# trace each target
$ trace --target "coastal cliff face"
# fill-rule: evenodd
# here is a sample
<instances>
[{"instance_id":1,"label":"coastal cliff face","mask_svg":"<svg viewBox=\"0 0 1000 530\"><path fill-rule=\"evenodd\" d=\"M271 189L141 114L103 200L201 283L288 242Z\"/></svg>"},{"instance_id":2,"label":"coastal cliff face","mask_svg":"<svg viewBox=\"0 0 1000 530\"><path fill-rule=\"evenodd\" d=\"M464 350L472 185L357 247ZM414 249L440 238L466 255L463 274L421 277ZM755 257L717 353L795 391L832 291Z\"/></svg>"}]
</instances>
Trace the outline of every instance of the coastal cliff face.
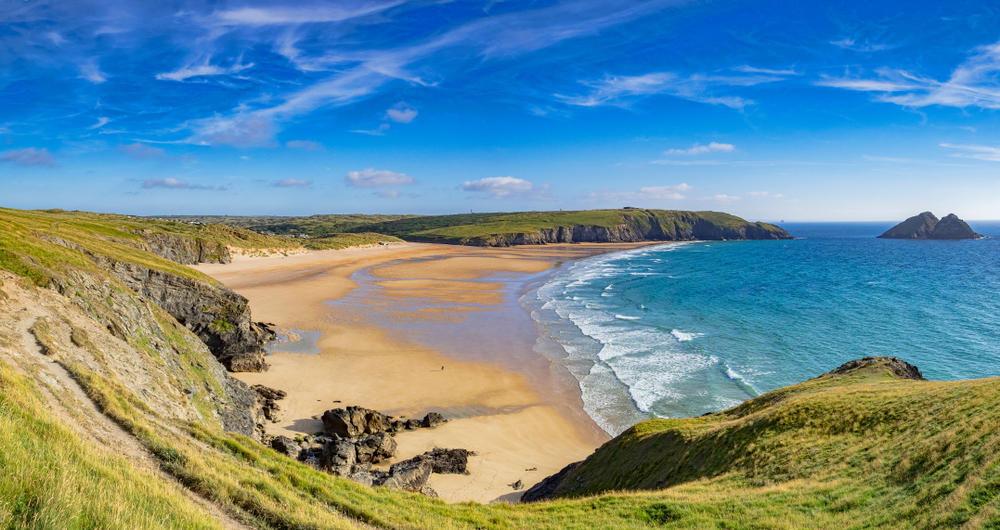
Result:
<instances>
[{"instance_id":1,"label":"coastal cliff face","mask_svg":"<svg viewBox=\"0 0 1000 530\"><path fill-rule=\"evenodd\" d=\"M577 225L537 230L529 233L507 234L496 234L487 238L467 241L468 244L492 247L504 247L516 245L530 245L552 243L572 243L586 242L611 243L659 241L793 239L785 230L761 223L747 223L743 226L733 227L721 226L699 217L684 218L667 223L662 223L655 217L641 219L625 215L623 223L612 227Z\"/></svg>"},{"instance_id":2,"label":"coastal cliff face","mask_svg":"<svg viewBox=\"0 0 1000 530\"><path fill-rule=\"evenodd\" d=\"M181 277L132 263L98 258L98 263L134 291L159 306L202 340L219 361L232 372L264 372L268 367L264 360L266 352L260 345L273 337L273 333L263 324L252 322L247 299L225 287L212 285L206 282Z\"/></svg>"},{"instance_id":3,"label":"coastal cliff face","mask_svg":"<svg viewBox=\"0 0 1000 530\"><path fill-rule=\"evenodd\" d=\"M116 260L55 236L40 235L40 239L81 252L136 293L156 304L201 339L217 359L231 372L263 372L269 367L263 359L267 352L260 346L275 335L265 324L252 322L248 300L226 287L161 271L132 262Z\"/></svg>"},{"instance_id":4,"label":"coastal cliff face","mask_svg":"<svg viewBox=\"0 0 1000 530\"><path fill-rule=\"evenodd\" d=\"M924 212L905 220L877 237L884 239L925 239L948 240L977 239L983 238L983 236L974 232L969 225L952 213L940 220L930 212Z\"/></svg>"},{"instance_id":5,"label":"coastal cliff face","mask_svg":"<svg viewBox=\"0 0 1000 530\"><path fill-rule=\"evenodd\" d=\"M72 271L53 280L50 289L27 289L9 273L0 270L0 285L5 285L5 303L0 305L0 337L15 337L26 330L33 334L44 355L19 354L11 357L24 368L41 363L37 370L53 370L48 364L54 362L77 378L100 377L126 388L161 417L217 425L227 431L238 433L260 440L263 432L259 395L244 383L230 376L198 338L186 332L161 308L111 278L82 271ZM0 348L15 345L17 340L0 341Z\"/></svg>"},{"instance_id":6,"label":"coastal cliff face","mask_svg":"<svg viewBox=\"0 0 1000 530\"><path fill-rule=\"evenodd\" d=\"M225 244L211 242L201 239L190 238L163 233L155 233L151 230L146 229L136 233L146 242L144 250L181 264L188 265L202 263L230 263L232 259L229 248Z\"/></svg>"}]
</instances>

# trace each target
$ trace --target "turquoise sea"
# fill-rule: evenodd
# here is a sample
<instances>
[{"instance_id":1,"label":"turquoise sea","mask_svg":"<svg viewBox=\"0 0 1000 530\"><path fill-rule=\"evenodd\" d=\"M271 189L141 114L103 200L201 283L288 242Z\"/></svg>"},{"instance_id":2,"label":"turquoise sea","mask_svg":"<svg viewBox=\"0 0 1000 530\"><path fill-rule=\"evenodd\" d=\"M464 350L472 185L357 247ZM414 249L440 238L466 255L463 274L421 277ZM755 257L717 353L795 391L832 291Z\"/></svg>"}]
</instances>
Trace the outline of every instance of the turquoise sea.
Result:
<instances>
[{"instance_id":1,"label":"turquoise sea","mask_svg":"<svg viewBox=\"0 0 1000 530\"><path fill-rule=\"evenodd\" d=\"M871 224L849 223L783 224L796 241L695 242L654 246L572 262L525 293L519 301L532 315L540 336L534 350L569 370L579 383L586 411L607 433L617 434L637 421L650 417L688 417L725 409L757 395L820 375L851 359L874 355L895 356L918 366L927 378L945 380L1000 376L1000 223L996 222L969 223L989 239L970 241L916 241L875 239L893 223Z\"/></svg>"}]
</instances>

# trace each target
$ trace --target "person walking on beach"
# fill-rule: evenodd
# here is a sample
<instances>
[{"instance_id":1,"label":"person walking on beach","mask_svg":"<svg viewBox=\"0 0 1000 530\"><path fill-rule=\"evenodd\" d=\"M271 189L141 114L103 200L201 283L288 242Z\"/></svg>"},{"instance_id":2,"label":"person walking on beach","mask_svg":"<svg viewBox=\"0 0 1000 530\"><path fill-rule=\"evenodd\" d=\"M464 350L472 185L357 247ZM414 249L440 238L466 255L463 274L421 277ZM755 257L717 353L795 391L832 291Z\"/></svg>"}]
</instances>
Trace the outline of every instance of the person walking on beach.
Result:
<instances>
[{"instance_id":1,"label":"person walking on beach","mask_svg":"<svg viewBox=\"0 0 1000 530\"><path fill-rule=\"evenodd\" d=\"M441 369L442 372L444 370L444 366L442 366Z\"/></svg>"}]
</instances>

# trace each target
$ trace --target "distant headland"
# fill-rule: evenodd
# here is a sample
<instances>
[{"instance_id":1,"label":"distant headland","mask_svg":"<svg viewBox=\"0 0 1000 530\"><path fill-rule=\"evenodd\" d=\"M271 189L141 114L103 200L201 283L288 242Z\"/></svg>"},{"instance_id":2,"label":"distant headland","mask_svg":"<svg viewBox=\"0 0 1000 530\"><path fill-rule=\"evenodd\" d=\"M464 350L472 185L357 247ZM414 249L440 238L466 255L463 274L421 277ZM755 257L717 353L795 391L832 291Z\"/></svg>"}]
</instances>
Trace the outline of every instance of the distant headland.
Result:
<instances>
[{"instance_id":1,"label":"distant headland","mask_svg":"<svg viewBox=\"0 0 1000 530\"><path fill-rule=\"evenodd\" d=\"M885 239L925 239L948 240L979 239L985 237L973 231L969 225L954 214L950 214L939 220L932 212L925 212L909 218L893 227L878 237Z\"/></svg>"}]
</instances>

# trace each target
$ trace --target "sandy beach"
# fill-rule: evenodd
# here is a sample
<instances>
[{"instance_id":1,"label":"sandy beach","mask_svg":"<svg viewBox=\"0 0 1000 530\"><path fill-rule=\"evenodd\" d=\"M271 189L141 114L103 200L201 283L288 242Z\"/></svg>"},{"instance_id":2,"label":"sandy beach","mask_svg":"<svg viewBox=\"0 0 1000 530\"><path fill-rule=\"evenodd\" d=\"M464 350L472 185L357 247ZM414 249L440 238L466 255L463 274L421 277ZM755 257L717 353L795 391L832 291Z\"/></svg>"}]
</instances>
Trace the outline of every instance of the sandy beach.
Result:
<instances>
[{"instance_id":1,"label":"sandy beach","mask_svg":"<svg viewBox=\"0 0 1000 530\"><path fill-rule=\"evenodd\" d=\"M570 463L584 458L608 438L583 412L578 389L546 359L530 350L536 337L529 315L515 303L526 282L565 262L592 255L631 248L638 245L582 244L495 249L409 243L374 248L321 251L289 256L251 257L237 256L230 265L204 264L195 267L249 298L254 319L274 324L279 329L320 332L317 354L276 352L268 356L269 372L233 374L249 384L258 383L287 391L289 396L282 402L282 421L268 426L271 434L315 433L323 428L316 418L328 409L356 404L401 417L422 417L427 411L439 411L452 420L440 427L397 433L398 461L437 447L470 449L478 454L469 461L470 475L432 475L430 484L444 500L490 502L517 499L521 493L510 486L520 480L526 488ZM357 271L365 278L359 286Z\"/></svg>"}]
</instances>

